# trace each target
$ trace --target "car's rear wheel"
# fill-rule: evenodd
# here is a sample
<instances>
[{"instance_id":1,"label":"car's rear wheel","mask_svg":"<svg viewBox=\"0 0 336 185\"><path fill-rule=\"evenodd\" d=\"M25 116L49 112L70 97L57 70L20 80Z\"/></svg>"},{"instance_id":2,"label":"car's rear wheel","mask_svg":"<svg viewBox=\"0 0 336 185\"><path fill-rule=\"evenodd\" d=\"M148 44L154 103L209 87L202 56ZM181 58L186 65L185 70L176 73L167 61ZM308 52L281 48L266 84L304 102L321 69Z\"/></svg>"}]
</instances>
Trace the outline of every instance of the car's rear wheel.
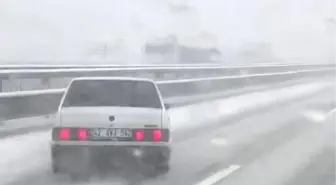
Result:
<instances>
[{"instance_id":1,"label":"car's rear wheel","mask_svg":"<svg viewBox=\"0 0 336 185\"><path fill-rule=\"evenodd\" d=\"M163 175L169 172L170 168L170 162L169 158L166 157L160 153L161 154L153 155L152 155L146 160L144 162L141 166L141 170L145 177L154 177L159 175Z\"/></svg>"},{"instance_id":2,"label":"car's rear wheel","mask_svg":"<svg viewBox=\"0 0 336 185\"><path fill-rule=\"evenodd\" d=\"M87 173L71 172L70 171L69 176L72 181L85 181L89 180L90 177L89 176Z\"/></svg>"},{"instance_id":3,"label":"car's rear wheel","mask_svg":"<svg viewBox=\"0 0 336 185\"><path fill-rule=\"evenodd\" d=\"M55 174L60 172L60 170L57 164L52 164L52 173L54 173Z\"/></svg>"},{"instance_id":4,"label":"car's rear wheel","mask_svg":"<svg viewBox=\"0 0 336 185\"><path fill-rule=\"evenodd\" d=\"M163 174L168 173L170 169L170 160L162 156L161 155L160 159L156 165L155 163L155 167L158 173Z\"/></svg>"},{"instance_id":5,"label":"car's rear wheel","mask_svg":"<svg viewBox=\"0 0 336 185\"><path fill-rule=\"evenodd\" d=\"M164 163L160 163L156 165L156 167L158 170L169 171L170 170L170 166L169 162L162 162Z\"/></svg>"},{"instance_id":6,"label":"car's rear wheel","mask_svg":"<svg viewBox=\"0 0 336 185\"><path fill-rule=\"evenodd\" d=\"M51 150L51 167L52 173L59 173L60 171L58 156L58 154L56 150L52 147Z\"/></svg>"},{"instance_id":7,"label":"car's rear wheel","mask_svg":"<svg viewBox=\"0 0 336 185\"><path fill-rule=\"evenodd\" d=\"M59 173L76 174L78 173L82 174L87 172L90 166L89 163L88 157L83 152L71 151L62 150L62 148L58 147L52 147L51 152L51 169L53 173Z\"/></svg>"}]
</instances>

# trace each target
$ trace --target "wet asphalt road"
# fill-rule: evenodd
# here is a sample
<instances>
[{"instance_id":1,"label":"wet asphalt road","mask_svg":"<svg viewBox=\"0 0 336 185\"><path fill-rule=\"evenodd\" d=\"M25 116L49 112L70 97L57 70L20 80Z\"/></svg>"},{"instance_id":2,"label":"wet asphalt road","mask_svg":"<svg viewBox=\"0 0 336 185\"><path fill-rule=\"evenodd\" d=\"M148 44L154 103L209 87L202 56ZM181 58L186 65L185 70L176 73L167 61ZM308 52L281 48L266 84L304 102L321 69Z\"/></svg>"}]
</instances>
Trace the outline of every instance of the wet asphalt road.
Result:
<instances>
[{"instance_id":1,"label":"wet asphalt road","mask_svg":"<svg viewBox=\"0 0 336 185\"><path fill-rule=\"evenodd\" d=\"M131 167L98 174L94 174L85 181L73 181L66 176L51 174L49 167L49 154L47 149L43 152L36 154L40 159L41 164L39 168L33 168L29 174L23 174L9 185L68 185L72 184L95 185L117 185L130 184L131 180L138 185L272 185L335 185L335 114L326 115L335 108L335 88L330 88L311 96L285 104L255 111L251 114L241 114L231 118L224 118L216 121L212 127L200 127L192 131L174 131L173 152L170 172L165 175L160 175L150 178L145 178Z\"/></svg>"}]
</instances>

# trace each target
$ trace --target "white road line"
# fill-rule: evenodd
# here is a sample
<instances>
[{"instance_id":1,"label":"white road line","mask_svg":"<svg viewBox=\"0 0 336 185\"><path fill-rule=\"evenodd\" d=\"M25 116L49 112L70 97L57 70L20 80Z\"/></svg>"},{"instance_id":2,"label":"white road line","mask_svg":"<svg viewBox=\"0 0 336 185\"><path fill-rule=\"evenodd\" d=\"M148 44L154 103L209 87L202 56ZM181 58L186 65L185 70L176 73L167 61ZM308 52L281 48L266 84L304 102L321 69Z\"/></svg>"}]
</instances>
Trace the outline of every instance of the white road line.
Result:
<instances>
[{"instance_id":1,"label":"white road line","mask_svg":"<svg viewBox=\"0 0 336 185\"><path fill-rule=\"evenodd\" d=\"M318 122L323 122L325 119L326 118L325 113L322 112L318 110L308 110L310 111L306 111L303 113L305 117L311 120L311 121Z\"/></svg>"},{"instance_id":2,"label":"white road line","mask_svg":"<svg viewBox=\"0 0 336 185\"><path fill-rule=\"evenodd\" d=\"M327 112L323 112L318 110L310 110L303 112L303 114L304 116L312 121L317 122L323 122L331 116L336 112L336 108L333 109Z\"/></svg>"},{"instance_id":3,"label":"white road line","mask_svg":"<svg viewBox=\"0 0 336 185\"><path fill-rule=\"evenodd\" d=\"M229 143L227 142L229 141L224 138L215 138L211 140L211 144L216 145L228 145Z\"/></svg>"},{"instance_id":4,"label":"white road line","mask_svg":"<svg viewBox=\"0 0 336 185\"><path fill-rule=\"evenodd\" d=\"M231 174L241 168L239 165L231 165L231 166L218 172L198 183L195 185L213 185Z\"/></svg>"},{"instance_id":5,"label":"white road line","mask_svg":"<svg viewBox=\"0 0 336 185\"><path fill-rule=\"evenodd\" d=\"M327 116L329 116L336 112L336 108L335 108L331 110L327 113Z\"/></svg>"}]
</instances>

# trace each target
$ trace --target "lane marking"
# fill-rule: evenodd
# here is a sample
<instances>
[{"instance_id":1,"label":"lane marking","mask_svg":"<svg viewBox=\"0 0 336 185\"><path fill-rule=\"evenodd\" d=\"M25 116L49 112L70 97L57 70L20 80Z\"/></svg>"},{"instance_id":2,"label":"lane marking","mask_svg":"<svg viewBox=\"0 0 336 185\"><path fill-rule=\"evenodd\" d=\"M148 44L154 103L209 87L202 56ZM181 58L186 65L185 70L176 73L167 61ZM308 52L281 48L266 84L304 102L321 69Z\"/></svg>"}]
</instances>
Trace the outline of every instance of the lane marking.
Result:
<instances>
[{"instance_id":1,"label":"lane marking","mask_svg":"<svg viewBox=\"0 0 336 185\"><path fill-rule=\"evenodd\" d=\"M327 116L331 116L332 114L336 112L336 108L333 109L329 111L328 110Z\"/></svg>"},{"instance_id":2,"label":"lane marking","mask_svg":"<svg viewBox=\"0 0 336 185\"><path fill-rule=\"evenodd\" d=\"M216 145L228 145L229 144L228 140L227 140L224 138L215 138L211 140L211 144Z\"/></svg>"},{"instance_id":3,"label":"lane marking","mask_svg":"<svg viewBox=\"0 0 336 185\"><path fill-rule=\"evenodd\" d=\"M213 185L217 183L221 180L225 178L242 167L238 166L240 165L231 165L231 166L216 173L212 175L200 182L195 185Z\"/></svg>"},{"instance_id":4,"label":"lane marking","mask_svg":"<svg viewBox=\"0 0 336 185\"><path fill-rule=\"evenodd\" d=\"M316 110L308 110L310 111L306 111L303 113L306 118L310 119L310 121L319 122L323 122L326 118L325 114L323 112Z\"/></svg>"},{"instance_id":5,"label":"lane marking","mask_svg":"<svg viewBox=\"0 0 336 185\"><path fill-rule=\"evenodd\" d=\"M336 112L336 108L333 109L327 112L322 112L318 110L313 110L305 111L303 114L304 116L312 121L317 122L322 122L324 121L334 114Z\"/></svg>"}]
</instances>

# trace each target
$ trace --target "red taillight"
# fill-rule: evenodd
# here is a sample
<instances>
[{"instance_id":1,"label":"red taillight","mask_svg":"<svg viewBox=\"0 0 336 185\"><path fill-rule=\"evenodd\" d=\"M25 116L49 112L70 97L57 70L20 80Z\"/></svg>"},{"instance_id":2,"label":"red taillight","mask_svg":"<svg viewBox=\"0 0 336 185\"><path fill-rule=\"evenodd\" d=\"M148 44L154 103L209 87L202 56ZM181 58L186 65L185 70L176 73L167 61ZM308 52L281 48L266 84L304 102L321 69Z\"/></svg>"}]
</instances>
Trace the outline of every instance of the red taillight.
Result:
<instances>
[{"instance_id":1,"label":"red taillight","mask_svg":"<svg viewBox=\"0 0 336 185\"><path fill-rule=\"evenodd\" d=\"M69 140L70 138L70 129L64 128L60 130L59 135L60 140Z\"/></svg>"},{"instance_id":2,"label":"red taillight","mask_svg":"<svg viewBox=\"0 0 336 185\"><path fill-rule=\"evenodd\" d=\"M142 130L137 130L136 133L135 137L137 141L143 141L144 139L144 131Z\"/></svg>"},{"instance_id":3,"label":"red taillight","mask_svg":"<svg viewBox=\"0 0 336 185\"><path fill-rule=\"evenodd\" d=\"M153 138L153 141L161 141L162 137L162 133L161 130L154 130L152 134Z\"/></svg>"},{"instance_id":4,"label":"red taillight","mask_svg":"<svg viewBox=\"0 0 336 185\"><path fill-rule=\"evenodd\" d=\"M79 140L86 140L88 136L87 135L87 129L78 129L77 136Z\"/></svg>"}]
</instances>

